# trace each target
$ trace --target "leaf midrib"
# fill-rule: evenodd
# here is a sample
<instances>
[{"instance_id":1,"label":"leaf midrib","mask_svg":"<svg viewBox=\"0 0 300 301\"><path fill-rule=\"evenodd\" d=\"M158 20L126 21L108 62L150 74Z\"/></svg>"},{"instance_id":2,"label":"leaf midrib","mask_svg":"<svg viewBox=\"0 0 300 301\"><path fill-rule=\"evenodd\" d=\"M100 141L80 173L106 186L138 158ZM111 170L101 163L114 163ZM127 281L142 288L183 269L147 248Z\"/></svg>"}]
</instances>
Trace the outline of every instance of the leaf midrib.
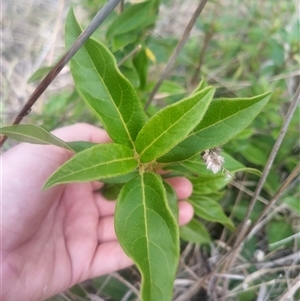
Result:
<instances>
[{"instance_id":1,"label":"leaf midrib","mask_svg":"<svg viewBox=\"0 0 300 301\"><path fill-rule=\"evenodd\" d=\"M46 141L41 139L30 135L24 133L24 134L17 133L13 131L8 131L10 130L4 132L11 134L12 134L19 137L26 137L31 138L31 139L36 141L41 142L44 144L49 144L58 146L58 144L60 145L65 147L67 149L71 150L69 146L62 141L57 140L55 138L51 137L54 141L55 139L57 143L57 144L55 144L48 142L44 142ZM59 139L58 137L57 139Z\"/></svg>"},{"instance_id":2,"label":"leaf midrib","mask_svg":"<svg viewBox=\"0 0 300 301\"><path fill-rule=\"evenodd\" d=\"M128 158L114 159L114 160L102 163L96 164L91 167L84 169L77 170L77 172L71 173L69 175L58 178L60 179L64 179L62 178L70 177L70 175L76 175L84 171L89 171L95 168L101 167L102 166L111 164L119 162L125 162L131 160L136 160L132 157L126 157Z\"/></svg>"},{"instance_id":3,"label":"leaf midrib","mask_svg":"<svg viewBox=\"0 0 300 301\"><path fill-rule=\"evenodd\" d=\"M146 211L146 202L145 189L145 185L144 178L145 174L144 173L141 177L142 181L141 180L142 188L142 195L143 205L145 225L145 232L147 247L147 252L148 252L147 256L148 260L147 261L149 266L150 266L150 262L149 247L149 238L148 221ZM149 275L150 279L152 279L151 272L151 268L149 268ZM151 298L150 299L151 301Z\"/></svg>"},{"instance_id":4,"label":"leaf midrib","mask_svg":"<svg viewBox=\"0 0 300 301\"><path fill-rule=\"evenodd\" d=\"M230 115L223 119L221 119L214 123L199 130L195 132L191 132L186 138L186 139L192 136L197 135L201 132L208 129L225 121L226 120L231 118L239 113L244 111L253 106L254 105L258 104L258 103L263 100L261 100L235 113Z\"/></svg>"},{"instance_id":5,"label":"leaf midrib","mask_svg":"<svg viewBox=\"0 0 300 301\"><path fill-rule=\"evenodd\" d=\"M107 92L109 96L112 101L113 105L115 108L117 112L129 139L129 142L130 140L132 146L134 146L134 143L130 134L128 130L125 122L116 105L110 92L107 88L107 86L104 81L100 75L92 58L86 46L84 46L85 49L88 54L88 55L97 74L100 79L101 83L102 81L103 83ZM99 50L97 43L98 43L97 41L91 38L89 39L94 42L98 50ZM99 52L103 61L105 61L103 58L102 52L100 50ZM118 80L117 82L120 88L119 82ZM79 63L78 59L75 60ZM105 64L105 69L107 68ZM123 94L122 97L123 99Z\"/></svg>"},{"instance_id":6,"label":"leaf midrib","mask_svg":"<svg viewBox=\"0 0 300 301\"><path fill-rule=\"evenodd\" d=\"M185 114L181 116L181 118L176 121L177 122L171 124L171 126L170 126L161 133L157 138L152 141L152 143L147 146L140 154L140 156L141 156L159 139L170 129L179 123L192 109L194 109L197 104L199 104L199 102L197 102L193 107L188 110ZM181 139L179 139L178 143L187 138L185 137ZM202 100L201 98L200 102Z\"/></svg>"},{"instance_id":7,"label":"leaf midrib","mask_svg":"<svg viewBox=\"0 0 300 301\"><path fill-rule=\"evenodd\" d=\"M106 88L106 83L105 86L106 90L108 90L108 93L110 97L113 101L112 101L115 108L118 113L118 114L128 136L132 146L134 146L134 143L131 136L129 132L126 124L124 120L122 115L121 115L119 110L114 101L112 96L111 95L110 91ZM120 103L122 102L124 98L123 94L123 90L120 85L118 80L116 80L117 83L119 87L122 92L121 94L121 98ZM103 60L103 56L101 50L100 53ZM105 73L106 71L107 67L105 64ZM96 42L96 45L98 49L97 43L94 39L93 41ZM117 64L113 63L114 67L116 67L116 65ZM94 66L95 66L93 59L92 61ZM96 66L95 69L97 70Z\"/></svg>"}]
</instances>

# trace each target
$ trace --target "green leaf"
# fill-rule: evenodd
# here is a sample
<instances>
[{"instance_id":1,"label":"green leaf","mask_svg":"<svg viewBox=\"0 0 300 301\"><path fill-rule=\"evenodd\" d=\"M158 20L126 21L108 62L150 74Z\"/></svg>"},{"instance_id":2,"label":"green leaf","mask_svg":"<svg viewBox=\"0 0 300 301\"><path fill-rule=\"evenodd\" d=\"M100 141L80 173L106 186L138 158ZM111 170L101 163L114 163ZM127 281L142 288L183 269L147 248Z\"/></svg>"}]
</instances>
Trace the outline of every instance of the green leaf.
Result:
<instances>
[{"instance_id":1,"label":"green leaf","mask_svg":"<svg viewBox=\"0 0 300 301\"><path fill-rule=\"evenodd\" d=\"M30 77L27 82L30 83L43 79L47 74L53 67L54 66L44 66L46 67L42 67L35 71Z\"/></svg>"},{"instance_id":2,"label":"green leaf","mask_svg":"<svg viewBox=\"0 0 300 301\"><path fill-rule=\"evenodd\" d=\"M73 141L71 142L67 142L67 144L71 149L77 153L89 148L93 147L94 146L98 144L86 141Z\"/></svg>"},{"instance_id":3,"label":"green leaf","mask_svg":"<svg viewBox=\"0 0 300 301\"><path fill-rule=\"evenodd\" d=\"M252 98L222 99L216 99L212 101L202 120L188 137L176 146L169 152L157 160L159 162L175 162L185 160L202 151L224 144L248 126L263 108L269 99L270 97L270 93L266 93Z\"/></svg>"},{"instance_id":4,"label":"green leaf","mask_svg":"<svg viewBox=\"0 0 300 301\"><path fill-rule=\"evenodd\" d=\"M120 192L122 187L123 187L123 184L105 184L100 190L103 196L108 200L116 200Z\"/></svg>"},{"instance_id":5,"label":"green leaf","mask_svg":"<svg viewBox=\"0 0 300 301\"><path fill-rule=\"evenodd\" d=\"M187 225L180 227L180 236L183 240L195 243L201 244L201 245L210 243L211 239L209 234L205 226L197 220L194 217Z\"/></svg>"},{"instance_id":6,"label":"green leaf","mask_svg":"<svg viewBox=\"0 0 300 301\"><path fill-rule=\"evenodd\" d=\"M75 82L76 88L81 96L99 118L110 136L114 141L132 148L137 134L145 122L145 116L137 95L134 89L127 79L121 74L116 65L115 59L106 47L102 44L90 38L76 54L71 61L71 71ZM66 23L66 45L68 49L81 33L81 29L77 22L74 15L73 10L70 10Z\"/></svg>"},{"instance_id":7,"label":"green leaf","mask_svg":"<svg viewBox=\"0 0 300 301\"><path fill-rule=\"evenodd\" d=\"M152 27L156 20L158 15L157 11L158 11L159 0L153 0L151 1L144 1L144 2L128 6L128 5L125 6L125 10L114 20L108 28L106 33L106 37L110 45L111 42L113 52L117 52L119 50L123 50L127 46L134 43L136 44L146 37L146 30Z\"/></svg>"},{"instance_id":8,"label":"green leaf","mask_svg":"<svg viewBox=\"0 0 300 301\"><path fill-rule=\"evenodd\" d=\"M283 220L281 221L276 220L272 220L267 224L266 229L266 233L270 251L273 251L279 248L284 246L287 247L292 247L293 245L293 240L295 240L291 237L295 234L290 224ZM297 234L300 235L300 233Z\"/></svg>"},{"instance_id":9,"label":"green leaf","mask_svg":"<svg viewBox=\"0 0 300 301\"><path fill-rule=\"evenodd\" d=\"M115 36L123 34L128 33L137 29L142 29L149 25L154 23L157 17L157 7L158 1L146 1L141 3L133 5L129 7L113 21L107 30L106 37L107 39L111 39Z\"/></svg>"},{"instance_id":10,"label":"green leaf","mask_svg":"<svg viewBox=\"0 0 300 301\"><path fill-rule=\"evenodd\" d=\"M219 223L223 225L231 230L234 230L234 226L231 220L225 215L221 206L215 201L207 197L193 197L189 200L192 205L193 205L194 209L196 215L208 221L211 221Z\"/></svg>"},{"instance_id":11,"label":"green leaf","mask_svg":"<svg viewBox=\"0 0 300 301\"><path fill-rule=\"evenodd\" d=\"M91 279L92 284L95 289L101 289L101 297L111 297L108 299L113 300L122 300L122 299L127 293L129 298L127 298L126 301L132 301L136 300L138 296L123 281L123 277L119 279L113 274L110 274ZM93 299L89 298L91 300L97 301L93 297ZM105 300L103 299L98 299L98 301L100 301Z\"/></svg>"},{"instance_id":12,"label":"green leaf","mask_svg":"<svg viewBox=\"0 0 300 301\"><path fill-rule=\"evenodd\" d=\"M200 82L196 88L192 93L192 94L196 94L196 93L201 91L202 90L206 87L207 87L207 84L205 80L204 79L203 77Z\"/></svg>"},{"instance_id":13,"label":"green leaf","mask_svg":"<svg viewBox=\"0 0 300 301\"><path fill-rule=\"evenodd\" d=\"M236 160L232 157L226 153L222 152L221 154L225 160L224 167L232 173L241 172L241 171L251 173L256 175L260 177L262 174L258 169L245 167L244 165Z\"/></svg>"},{"instance_id":14,"label":"green leaf","mask_svg":"<svg viewBox=\"0 0 300 301\"><path fill-rule=\"evenodd\" d=\"M300 215L300 203L299 205L300 194L299 190L297 191L299 192L292 196L292 195L287 196L283 198L283 202L287 204L291 209L295 211L296 214Z\"/></svg>"},{"instance_id":15,"label":"green leaf","mask_svg":"<svg viewBox=\"0 0 300 301\"><path fill-rule=\"evenodd\" d=\"M125 146L111 143L109 144L99 144L78 153L65 163L51 175L44 185L43 189L47 189L58 184L74 182L85 182L102 179L129 173L137 167L137 161L134 157L133 151Z\"/></svg>"},{"instance_id":16,"label":"green leaf","mask_svg":"<svg viewBox=\"0 0 300 301\"><path fill-rule=\"evenodd\" d=\"M210 194L218 191L224 188L231 180L229 177L224 177L226 176L220 173L218 174L213 174L208 170L206 171L211 173L210 175L201 175L195 178L191 178L191 181L193 185L193 194L201 195L206 194Z\"/></svg>"},{"instance_id":17,"label":"green leaf","mask_svg":"<svg viewBox=\"0 0 300 301\"><path fill-rule=\"evenodd\" d=\"M241 153L248 161L252 163L260 166L264 166L268 159L269 154L269 150L267 153L266 150L267 149L263 149L255 145L249 144L246 149L242 150Z\"/></svg>"},{"instance_id":18,"label":"green leaf","mask_svg":"<svg viewBox=\"0 0 300 301\"><path fill-rule=\"evenodd\" d=\"M229 204L229 205L227 208L228 211L231 212L232 218L238 222L242 222L249 209L249 200L245 199L242 199L239 203L239 205L235 207L233 203ZM250 220L254 221L255 220L259 217L265 206L261 203L257 201L252 211L250 216Z\"/></svg>"},{"instance_id":19,"label":"green leaf","mask_svg":"<svg viewBox=\"0 0 300 301\"><path fill-rule=\"evenodd\" d=\"M119 196L116 207L115 218L115 227L117 236L120 243L126 254L131 257L138 267L142 275L141 299L145 301L172 300L173 283L176 273L179 256L179 242L178 227L175 219L168 206L165 189L164 189L161 178L157 175L152 173L145 173L136 177L124 185Z\"/></svg>"},{"instance_id":20,"label":"green leaf","mask_svg":"<svg viewBox=\"0 0 300 301\"><path fill-rule=\"evenodd\" d=\"M127 174L119 176L104 179L100 180L105 183L112 184L114 184L125 183L129 181L137 175L138 175L138 171L136 170L133 171Z\"/></svg>"},{"instance_id":21,"label":"green leaf","mask_svg":"<svg viewBox=\"0 0 300 301\"><path fill-rule=\"evenodd\" d=\"M118 51L119 50L124 50L124 48L128 45L133 44L138 38L138 36L136 32L129 32L131 33L126 33L115 36L114 35L113 42L111 48L114 53Z\"/></svg>"},{"instance_id":22,"label":"green leaf","mask_svg":"<svg viewBox=\"0 0 300 301\"><path fill-rule=\"evenodd\" d=\"M171 81L165 80L161 85L158 91L160 95L167 96L184 94L186 91L181 85L173 81ZM152 84L149 84L149 88L153 89L154 87L154 83L150 83Z\"/></svg>"},{"instance_id":23,"label":"green leaf","mask_svg":"<svg viewBox=\"0 0 300 301\"><path fill-rule=\"evenodd\" d=\"M207 169L207 167L202 158L199 154L198 154L189 159L179 163L175 163L174 166L174 170L176 170L176 164L190 171L195 175L205 175L212 176L212 171ZM246 167L242 164L226 153L225 152L221 152L221 156L224 158L225 162L223 165L228 171L232 174L243 171L244 172L248 172L254 174L258 176L261 176L261 172L259 170L252 168L248 168ZM166 169L173 169L172 165L168 165ZM183 168L182 171L184 171Z\"/></svg>"},{"instance_id":24,"label":"green leaf","mask_svg":"<svg viewBox=\"0 0 300 301\"><path fill-rule=\"evenodd\" d=\"M166 191L166 194L169 207L173 215L178 222L178 213L179 215L178 208L178 201L176 193L173 187L168 183L164 181L163 184Z\"/></svg>"},{"instance_id":25,"label":"green leaf","mask_svg":"<svg viewBox=\"0 0 300 301\"><path fill-rule=\"evenodd\" d=\"M244 290L240 292L239 292L237 297L238 297L237 301L252 301L256 299L257 297L257 291L256 293L255 289L252 289L248 287L247 286L246 290Z\"/></svg>"},{"instance_id":26,"label":"green leaf","mask_svg":"<svg viewBox=\"0 0 300 301\"><path fill-rule=\"evenodd\" d=\"M151 118L150 119L141 130L138 135L135 142L136 150L140 155L141 163L149 162L161 156L167 152L186 137L201 120L211 102L214 90L211 86L193 95L167 107L160 111Z\"/></svg>"},{"instance_id":27,"label":"green leaf","mask_svg":"<svg viewBox=\"0 0 300 301\"><path fill-rule=\"evenodd\" d=\"M83 297L88 297L88 294L83 287L79 284L76 284L70 288L69 291L73 294L79 297L85 298Z\"/></svg>"},{"instance_id":28,"label":"green leaf","mask_svg":"<svg viewBox=\"0 0 300 301\"><path fill-rule=\"evenodd\" d=\"M284 64L285 56L285 51L284 46L280 43L273 39L269 40L269 42L271 45L271 52L269 56L270 58L273 62L275 66L280 67Z\"/></svg>"},{"instance_id":29,"label":"green leaf","mask_svg":"<svg viewBox=\"0 0 300 301\"><path fill-rule=\"evenodd\" d=\"M131 59L127 59L119 68L121 73L128 79L135 89L139 87L140 85L140 80L136 70L133 64Z\"/></svg>"},{"instance_id":30,"label":"green leaf","mask_svg":"<svg viewBox=\"0 0 300 301\"><path fill-rule=\"evenodd\" d=\"M136 69L139 76L140 82L140 89L144 89L147 81L148 69L148 58L147 56L145 47L143 47L136 55L133 60L133 63Z\"/></svg>"},{"instance_id":31,"label":"green leaf","mask_svg":"<svg viewBox=\"0 0 300 301\"><path fill-rule=\"evenodd\" d=\"M38 126L29 124L20 124L16 125L8 126L0 128L0 132L8 137L16 140L22 142L47 145L47 144L54 145L67 149L71 149L66 142L63 141L44 129Z\"/></svg>"}]
</instances>

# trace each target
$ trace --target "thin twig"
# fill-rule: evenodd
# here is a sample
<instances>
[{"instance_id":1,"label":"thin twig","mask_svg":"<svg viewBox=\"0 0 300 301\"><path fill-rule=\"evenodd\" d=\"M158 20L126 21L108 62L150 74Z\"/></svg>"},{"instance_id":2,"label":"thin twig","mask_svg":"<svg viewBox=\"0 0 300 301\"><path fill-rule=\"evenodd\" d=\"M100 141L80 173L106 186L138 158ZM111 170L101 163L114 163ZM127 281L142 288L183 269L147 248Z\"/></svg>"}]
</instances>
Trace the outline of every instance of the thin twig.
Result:
<instances>
[{"instance_id":1,"label":"thin twig","mask_svg":"<svg viewBox=\"0 0 300 301\"><path fill-rule=\"evenodd\" d=\"M128 287L132 292L138 296L139 296L139 290L133 285L119 274L117 272L113 272L112 274L111 272L111 276L112 276L117 279Z\"/></svg>"},{"instance_id":2,"label":"thin twig","mask_svg":"<svg viewBox=\"0 0 300 301\"><path fill-rule=\"evenodd\" d=\"M154 97L159 88L173 66L180 52L187 41L189 37L191 31L198 17L202 11L207 2L207 0L202 0L199 4L188 24L184 31L183 35L182 36L174 50L167 64L156 84L151 92L148 100L146 104L145 105L145 110L147 109Z\"/></svg>"},{"instance_id":3,"label":"thin twig","mask_svg":"<svg viewBox=\"0 0 300 301\"><path fill-rule=\"evenodd\" d=\"M264 301L266 300L267 290L267 286L264 284L262 284L259 289L258 295L257 297L257 301Z\"/></svg>"},{"instance_id":4,"label":"thin twig","mask_svg":"<svg viewBox=\"0 0 300 301\"><path fill-rule=\"evenodd\" d=\"M231 291L226 297L227 297L227 300L238 300L237 295L238 295L243 292L248 291L253 291L258 290L261 286L262 285L269 287L270 287L269 290L267 297L266 296L265 300L271 300L267 298L272 289L277 287L281 284L285 284L285 281L281 279L280 278L280 277L275 278L277 279L273 279L268 281L264 281L263 284L261 282L257 284L255 284L246 288L241 288L240 291L234 292ZM277 298L276 301L278 300Z\"/></svg>"},{"instance_id":5,"label":"thin twig","mask_svg":"<svg viewBox=\"0 0 300 301\"><path fill-rule=\"evenodd\" d=\"M120 5L120 12L122 13L124 10L124 0L121 0Z\"/></svg>"},{"instance_id":6,"label":"thin twig","mask_svg":"<svg viewBox=\"0 0 300 301\"><path fill-rule=\"evenodd\" d=\"M241 228L242 236L241 234L242 239L239 239L239 243L236 242L234 247L226 254L220 259L218 263L212 271L208 274L192 285L188 291L175 300L180 301L188 300L191 296L197 292L197 291L207 280L215 275L219 267L230 257L236 258L236 255L232 252L238 252L240 244L244 238L244 234L248 232L244 227ZM280 131L280 133L274 145L270 155L265 169L263 173L262 178L267 176L269 171L269 167L270 163L272 163L280 145L285 134L294 112L298 105L300 97L299 98L300 90L299 86L292 101L289 110L286 116L286 119ZM256 188L256 190L253 195L252 199L257 199L260 191L265 180L263 182L261 179L260 187ZM286 187L287 179L281 187ZM245 223L247 229L248 227L248 223ZM249 217L244 221L248 222Z\"/></svg>"},{"instance_id":7,"label":"thin twig","mask_svg":"<svg viewBox=\"0 0 300 301\"><path fill-rule=\"evenodd\" d=\"M190 298L197 293L197 292L202 286L207 279L208 278L208 274L207 276L205 276L198 281L193 284L189 289L185 291L182 295L175 299L175 301L185 301L190 299L188 298Z\"/></svg>"},{"instance_id":8,"label":"thin twig","mask_svg":"<svg viewBox=\"0 0 300 301\"><path fill-rule=\"evenodd\" d=\"M203 46L199 54L197 66L196 67L193 75L190 81L190 84L192 88L193 90L197 84L199 80L199 76L204 60L204 56L208 47L209 43L212 38L214 34L214 30L212 26L211 26L209 31L207 32L206 33L204 37Z\"/></svg>"},{"instance_id":9,"label":"thin twig","mask_svg":"<svg viewBox=\"0 0 300 301\"><path fill-rule=\"evenodd\" d=\"M298 107L300 100L300 85L299 85L290 105L289 109L286 115L286 118L282 126L278 137L273 147L267 162L263 171L263 173L257 185L245 216L244 220L242 224L241 231L238 233L234 248L240 244L244 238L243 235L245 231L243 231L256 203L258 197L262 189L267 177L269 173L280 146L287 131L291 120L297 107Z\"/></svg>"},{"instance_id":10,"label":"thin twig","mask_svg":"<svg viewBox=\"0 0 300 301\"><path fill-rule=\"evenodd\" d=\"M275 259L271 259L268 261L260 262L256 262L255 265L256 269L261 269L277 267L281 266L286 270L288 266L292 268L297 268L298 264L297 266L296 264L300 263L300 251L298 251L298 252L282 257ZM240 271L253 267L253 263L244 263L237 266L235 266L232 270L232 272L238 273Z\"/></svg>"},{"instance_id":11,"label":"thin twig","mask_svg":"<svg viewBox=\"0 0 300 301\"><path fill-rule=\"evenodd\" d=\"M275 194L261 213L257 220L256 221L249 230L249 233L247 238L248 240L259 230L258 225L261 221L266 215L269 210L275 203L279 197L283 192L290 184L300 172L300 162L294 169Z\"/></svg>"},{"instance_id":12,"label":"thin twig","mask_svg":"<svg viewBox=\"0 0 300 301\"><path fill-rule=\"evenodd\" d=\"M242 184L234 180L230 182L230 185L235 187L239 189L240 192L243 192L252 197L254 194L254 192L245 187L246 186ZM226 241L227 245L233 245L233 242L235 238L236 233L239 231L240 231L241 225L239 225L235 232L231 234L229 238L228 237ZM259 195L257 199L262 203L266 205L268 204L268 200L260 196ZM234 208L237 207L236 203L233 208L229 217L231 219L233 212L234 214ZM218 240L223 241L224 241L224 238L223 240L222 237Z\"/></svg>"},{"instance_id":13,"label":"thin twig","mask_svg":"<svg viewBox=\"0 0 300 301\"><path fill-rule=\"evenodd\" d=\"M142 49L142 45L140 44L138 45L128 54L117 63L118 68L119 67L129 58L138 52Z\"/></svg>"},{"instance_id":14,"label":"thin twig","mask_svg":"<svg viewBox=\"0 0 300 301\"><path fill-rule=\"evenodd\" d=\"M229 216L227 217L231 220L233 220L233 217L236 210L236 208L238 208L242 199L244 195L244 193L243 189L239 189L238 192L238 194L235 200L235 202ZM228 231L226 227L224 227L224 228L221 235L219 240L221 241L225 241L225 237L226 237ZM243 183L246 181L247 175L248 174L245 174L242 181L241 187L244 187ZM231 243L227 241L228 245L229 244ZM233 180L232 182L234 182Z\"/></svg>"},{"instance_id":15,"label":"thin twig","mask_svg":"<svg viewBox=\"0 0 300 301\"><path fill-rule=\"evenodd\" d=\"M288 300L293 297L296 292L296 291L300 289L300 274L298 277L294 279L292 283L278 300L279 301L283 301Z\"/></svg>"},{"instance_id":16,"label":"thin twig","mask_svg":"<svg viewBox=\"0 0 300 301\"><path fill-rule=\"evenodd\" d=\"M262 279L264 275L268 274L269 275L273 274L275 275L285 271L286 267L284 265L283 267L267 268L263 268L256 271L245 277L242 283L238 284L233 290L232 288L232 292L236 292L241 290L247 284L248 288L250 285L250 283L254 283L260 279ZM298 264L297 266L293 266L294 271L295 270L299 269L300 266Z\"/></svg>"},{"instance_id":17,"label":"thin twig","mask_svg":"<svg viewBox=\"0 0 300 301\"><path fill-rule=\"evenodd\" d=\"M229 216L229 218L231 221L235 211L235 209L239 207L240 201L241 201L244 194L244 191L241 189L239 189L238 192L234 205ZM216 291L216 289L219 285L220 280L221 282L221 278L216 272L215 277L216 275L216 279L213 284L213 291ZM222 242L225 242L226 240L225 238L227 233L227 228L224 227L221 236L219 240ZM227 245L230 245L231 243L232 235L228 240L227 238ZM224 288L225 286L227 291L227 286L228 282L224 280L223 284ZM245 175L243 182L244 182L247 175ZM223 293L226 295L227 293L228 292ZM240 185L243 187L243 184Z\"/></svg>"},{"instance_id":18,"label":"thin twig","mask_svg":"<svg viewBox=\"0 0 300 301\"><path fill-rule=\"evenodd\" d=\"M248 195L252 197L253 197L254 193L253 191L247 188L241 183L238 182L234 180L230 182L230 185L235 187L242 191ZM262 203L266 205L268 204L268 200L261 196L258 196L257 199Z\"/></svg>"},{"instance_id":19,"label":"thin twig","mask_svg":"<svg viewBox=\"0 0 300 301\"><path fill-rule=\"evenodd\" d=\"M242 243L238 245L237 244L235 251L233 252L231 257L229 257L229 259L225 264L223 268L223 272L230 271L234 263L235 262L239 252L241 251L243 245ZM229 283L229 279L227 278L228 279L224 279L223 288L223 293L221 299L221 301L226 301ZM248 228L247 227L250 227L250 222L251 221L247 220L246 227L243 227L240 231L243 231L242 235L244 236Z\"/></svg>"},{"instance_id":20,"label":"thin twig","mask_svg":"<svg viewBox=\"0 0 300 301\"><path fill-rule=\"evenodd\" d=\"M96 295L100 295L106 286L110 281L112 276L109 274L105 280L98 289L96 293Z\"/></svg>"},{"instance_id":21,"label":"thin twig","mask_svg":"<svg viewBox=\"0 0 300 301\"><path fill-rule=\"evenodd\" d=\"M274 145L267 162L264 169L262 176L259 181L254 192L244 219L241 224L240 229L237 233L237 237L232 250L231 255L229 259L225 265L227 271L229 271L233 265L242 244L242 243L250 229L249 224L249 219L253 209L258 199L260 193L267 177L280 146L286 133L291 120L296 109L300 101L300 86L299 86L292 101L286 116L285 122L283 124L278 137ZM225 281L225 286L229 283ZM227 287L223 287L225 291Z\"/></svg>"},{"instance_id":22,"label":"thin twig","mask_svg":"<svg viewBox=\"0 0 300 301\"><path fill-rule=\"evenodd\" d=\"M102 23L110 13L117 5L121 0L109 0L107 4L99 11L90 24L82 33L77 39L72 46L62 57L58 62L52 69L45 77L31 95L17 116L12 124L15 125L20 123L24 117L30 113L32 107L37 100L43 93L63 68L70 60L80 48L93 33ZM0 141L0 149L7 139L7 136L3 135Z\"/></svg>"}]
</instances>

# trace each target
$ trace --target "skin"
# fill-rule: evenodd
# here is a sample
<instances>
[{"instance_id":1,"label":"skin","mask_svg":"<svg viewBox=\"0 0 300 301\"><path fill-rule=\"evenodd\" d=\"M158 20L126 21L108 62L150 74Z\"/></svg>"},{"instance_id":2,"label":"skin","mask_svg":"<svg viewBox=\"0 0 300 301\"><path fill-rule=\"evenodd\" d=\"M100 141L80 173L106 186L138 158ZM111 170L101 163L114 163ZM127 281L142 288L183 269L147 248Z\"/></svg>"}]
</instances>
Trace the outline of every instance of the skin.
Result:
<instances>
[{"instance_id":1,"label":"skin","mask_svg":"<svg viewBox=\"0 0 300 301\"><path fill-rule=\"evenodd\" d=\"M133 262L125 255L118 242L115 234L113 219L115 207L115 202L106 200L97 190L104 184L98 182L84 183L75 183L55 186L45 191L40 190L46 180L58 167L72 156L72 152L53 146L44 146L22 143L2 155L2 198L1 235L2 283L1 300L6 301L20 300L21 295L23 301L43 300L63 291L75 284L84 280L106 274L130 266ZM52 133L66 141L82 140L98 143L105 143L111 141L105 131L87 124L77 124L56 130ZM192 185L186 178L173 178L168 181L175 189L179 200L187 198L192 192ZM179 221L181 225L189 222L193 215L192 205L184 201L179 201Z\"/></svg>"}]
</instances>

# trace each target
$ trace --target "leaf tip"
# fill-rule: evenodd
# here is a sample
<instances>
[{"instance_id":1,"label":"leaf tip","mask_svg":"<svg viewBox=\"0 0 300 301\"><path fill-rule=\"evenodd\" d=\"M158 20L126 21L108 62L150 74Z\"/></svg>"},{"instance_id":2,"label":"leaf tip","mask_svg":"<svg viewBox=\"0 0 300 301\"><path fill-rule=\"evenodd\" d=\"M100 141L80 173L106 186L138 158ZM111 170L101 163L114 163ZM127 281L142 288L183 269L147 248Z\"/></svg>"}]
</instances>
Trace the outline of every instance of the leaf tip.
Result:
<instances>
[{"instance_id":1,"label":"leaf tip","mask_svg":"<svg viewBox=\"0 0 300 301\"><path fill-rule=\"evenodd\" d=\"M58 184L58 183L54 181L51 179L53 177L49 177L43 185L42 187L42 191L48 190L50 188Z\"/></svg>"},{"instance_id":2,"label":"leaf tip","mask_svg":"<svg viewBox=\"0 0 300 301\"><path fill-rule=\"evenodd\" d=\"M47 190L51 187L53 186L53 184L52 186L50 182L50 185L48 181L46 181L42 187L42 191L46 191Z\"/></svg>"}]
</instances>

